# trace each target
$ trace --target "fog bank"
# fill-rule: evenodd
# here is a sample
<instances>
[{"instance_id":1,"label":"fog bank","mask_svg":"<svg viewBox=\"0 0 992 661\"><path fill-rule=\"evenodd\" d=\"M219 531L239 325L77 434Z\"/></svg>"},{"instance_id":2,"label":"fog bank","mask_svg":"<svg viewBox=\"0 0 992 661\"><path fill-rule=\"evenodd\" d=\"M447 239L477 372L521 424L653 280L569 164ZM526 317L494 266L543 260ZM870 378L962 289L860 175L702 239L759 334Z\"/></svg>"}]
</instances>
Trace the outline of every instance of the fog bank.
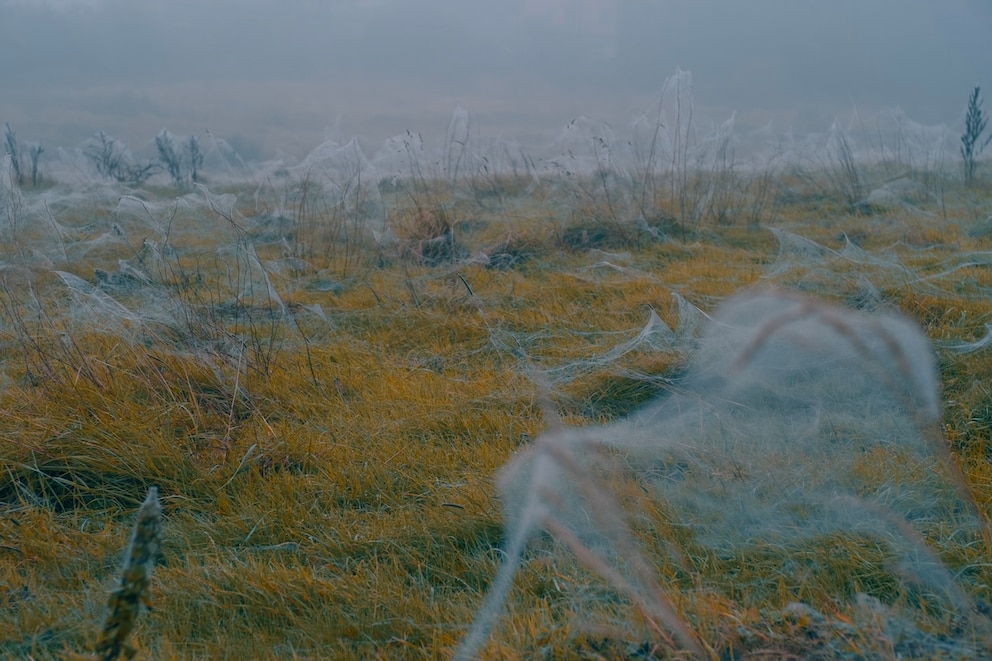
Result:
<instances>
[{"instance_id":1,"label":"fog bank","mask_svg":"<svg viewBox=\"0 0 992 661\"><path fill-rule=\"evenodd\" d=\"M354 0L329 4L311 1L127 2L123 0L0 0L0 117L27 139L72 147L101 128L139 146L165 126L180 134L212 130L252 156L301 156L330 134L356 135L370 148L404 129L439 134L457 103L471 111L477 133L532 142L545 140L578 114L626 126L655 100L665 80L677 67L693 71L696 112L716 122L736 111L739 125L757 126L771 120L779 130L822 130L837 113L897 106L918 122L960 123L970 87L986 82L992 67L992 4L982 0L839 1L830 3L777 0L687 2L679 0L510 0L506 2L431 0L414 4L391 0Z\"/></svg>"}]
</instances>

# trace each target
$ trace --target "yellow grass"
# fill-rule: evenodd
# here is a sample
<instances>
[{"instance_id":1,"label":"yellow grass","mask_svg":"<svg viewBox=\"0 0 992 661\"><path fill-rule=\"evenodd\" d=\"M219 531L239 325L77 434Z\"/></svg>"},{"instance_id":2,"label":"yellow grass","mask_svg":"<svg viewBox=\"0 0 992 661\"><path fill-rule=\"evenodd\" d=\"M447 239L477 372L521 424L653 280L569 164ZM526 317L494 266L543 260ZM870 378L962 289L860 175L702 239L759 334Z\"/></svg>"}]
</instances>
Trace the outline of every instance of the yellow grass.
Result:
<instances>
[{"instance_id":1,"label":"yellow grass","mask_svg":"<svg viewBox=\"0 0 992 661\"><path fill-rule=\"evenodd\" d=\"M155 609L134 620L129 642L143 659L442 658L452 653L483 599L501 558L501 511L492 480L496 470L543 429L541 386L528 373L598 356L638 334L652 309L673 328L679 324L672 291L708 311L729 294L761 281L779 246L767 229L699 223L685 241L657 242L632 233L603 248L566 242L564 232L602 212L556 199L554 188L514 186L496 210L440 189L430 202L448 205L442 222L396 195L397 247L382 247L365 238L321 248L319 231L306 235L314 261L300 273L270 274L292 321L272 323L261 304L239 317L214 314L237 291L237 275L215 249L241 239L210 210L185 210L174 228L179 253L160 276L167 295L196 313L181 331L133 321L110 327L99 317L77 316L63 284L41 266L7 274L0 300L0 655L11 658L92 658L136 511L150 487L158 487L162 508L161 546L152 583ZM951 616L895 579L878 547L842 536L816 547L767 548L732 562L695 545L664 508L643 503L647 515L633 525L674 605L710 651L722 658L800 658L840 639L853 653L892 655L884 630L842 624L869 621L864 605L837 603L835 595L873 594L887 604L922 609L933 630L954 629ZM673 649L600 580L542 538L528 552L485 658L665 658ZM888 249L915 272L927 274L962 252L992 249L992 240L967 234L979 203L987 214L992 198L970 195L920 217L900 210L860 217L837 205L812 210L807 202L782 202L766 222L840 251L846 233L868 250ZM992 348L969 355L940 351L947 431L983 507L992 500L989 451L992 429ZM588 424L621 416L660 390L623 374L679 375L683 359L640 350L609 367L593 369L557 387L552 396L568 424ZM992 316L992 302L974 293L992 284L987 267L968 267L945 281L942 294L894 278L878 284L886 301L918 320L933 340L980 338ZM431 237L450 222L466 255L512 247L524 256L506 269L465 262L423 264L408 243ZM964 572L980 600L992 580L984 550L933 539L938 553ZM93 283L95 268L112 270L141 251L136 228L126 244L106 246L59 267ZM785 584L780 569L784 557L827 568L831 583ZM816 294L842 301L855 290L854 266L838 266L837 289ZM68 211L60 222L89 217L109 224L109 209L98 207ZM467 208L479 222L471 231L457 224ZM322 276L339 278L334 288L309 287ZM864 471L876 470L886 458L865 456ZM261 260L279 258L272 246L257 248ZM319 304L325 318L307 311Z\"/></svg>"}]
</instances>

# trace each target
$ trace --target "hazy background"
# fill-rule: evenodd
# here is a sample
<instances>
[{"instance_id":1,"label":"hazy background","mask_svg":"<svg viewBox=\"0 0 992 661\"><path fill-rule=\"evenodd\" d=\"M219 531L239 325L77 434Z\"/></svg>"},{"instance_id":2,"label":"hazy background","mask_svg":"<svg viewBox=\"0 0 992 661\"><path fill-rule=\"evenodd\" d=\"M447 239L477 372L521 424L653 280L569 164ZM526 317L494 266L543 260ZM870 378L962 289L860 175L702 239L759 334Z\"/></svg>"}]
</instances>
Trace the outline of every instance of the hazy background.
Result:
<instances>
[{"instance_id":1,"label":"hazy background","mask_svg":"<svg viewBox=\"0 0 992 661\"><path fill-rule=\"evenodd\" d=\"M525 146L550 141L559 128L579 114L625 126L657 98L664 80L678 67L692 71L698 117L722 119L737 110L739 125L761 125L771 120L779 131L823 130L836 114L898 106L917 122L961 124L969 91L979 83L992 99L992 0L519 0L0 0L0 123L9 122L22 140L73 147L101 128L140 149L163 127L181 135L207 130L230 141L248 157L300 157L328 136L357 137L372 151L388 136L410 129L430 136L442 132L456 103L471 111L477 135L519 139Z\"/></svg>"}]
</instances>

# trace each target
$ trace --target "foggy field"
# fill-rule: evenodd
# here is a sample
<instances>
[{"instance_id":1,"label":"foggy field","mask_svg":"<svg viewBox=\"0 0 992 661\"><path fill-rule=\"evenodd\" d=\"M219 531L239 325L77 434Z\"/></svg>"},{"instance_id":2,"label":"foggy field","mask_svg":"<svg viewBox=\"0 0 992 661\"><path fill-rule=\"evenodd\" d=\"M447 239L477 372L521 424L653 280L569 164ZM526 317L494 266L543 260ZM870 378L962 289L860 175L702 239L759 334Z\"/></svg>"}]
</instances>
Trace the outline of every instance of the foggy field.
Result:
<instances>
[{"instance_id":1,"label":"foggy field","mask_svg":"<svg viewBox=\"0 0 992 661\"><path fill-rule=\"evenodd\" d=\"M987 159L965 183L951 135L892 113L872 117L873 131L838 124L801 140L738 131L731 120L706 133L691 130L691 76L677 71L657 104L623 133L585 118L563 128L551 158L533 159L521 145L477 140L467 111L457 107L438 142L400 133L369 157L355 141L323 143L297 164L245 162L225 141L158 135L184 157L139 181L113 181L143 162L109 137L50 161L34 187L6 156L0 183L0 604L0 653L13 658L92 658L138 508L154 485L161 505L160 525L151 499L143 508L145 541L130 547L142 572L155 561L148 590L132 569L133 609L147 597L130 633L118 623L103 633L103 659L135 648L139 658L736 658L982 658L991 653L989 538L992 346L992 197Z\"/></svg>"},{"instance_id":2,"label":"foggy field","mask_svg":"<svg viewBox=\"0 0 992 661\"><path fill-rule=\"evenodd\" d=\"M992 6L987 0L836 0L826 3L647 0L350 0L278 3L267 0L0 0L0 659L488 659L907 660L992 658L992 144L982 90L990 89Z\"/></svg>"}]
</instances>

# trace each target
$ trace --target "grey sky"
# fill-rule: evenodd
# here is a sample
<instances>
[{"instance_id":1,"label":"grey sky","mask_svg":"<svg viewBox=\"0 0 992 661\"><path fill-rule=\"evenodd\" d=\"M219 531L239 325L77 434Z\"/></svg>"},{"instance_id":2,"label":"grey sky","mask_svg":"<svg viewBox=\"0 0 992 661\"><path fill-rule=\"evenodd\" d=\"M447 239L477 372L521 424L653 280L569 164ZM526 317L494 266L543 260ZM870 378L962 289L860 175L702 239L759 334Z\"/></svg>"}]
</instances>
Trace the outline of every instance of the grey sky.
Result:
<instances>
[{"instance_id":1,"label":"grey sky","mask_svg":"<svg viewBox=\"0 0 992 661\"><path fill-rule=\"evenodd\" d=\"M736 110L742 123L758 124L772 119L781 130L822 128L832 116L856 105L865 112L899 105L910 117L926 123L958 123L971 87L980 83L992 93L992 2L986 0L341 0L0 0L0 122L9 121L23 139L73 146L99 128L139 144L165 126L179 135L208 129L260 154L285 153L298 156L321 141L332 126L345 135L358 135L372 147L388 135L407 130L440 132L457 102L471 111L479 133L538 141L580 113L622 125L647 108L676 66L693 72L698 111L717 120Z\"/></svg>"}]
</instances>

